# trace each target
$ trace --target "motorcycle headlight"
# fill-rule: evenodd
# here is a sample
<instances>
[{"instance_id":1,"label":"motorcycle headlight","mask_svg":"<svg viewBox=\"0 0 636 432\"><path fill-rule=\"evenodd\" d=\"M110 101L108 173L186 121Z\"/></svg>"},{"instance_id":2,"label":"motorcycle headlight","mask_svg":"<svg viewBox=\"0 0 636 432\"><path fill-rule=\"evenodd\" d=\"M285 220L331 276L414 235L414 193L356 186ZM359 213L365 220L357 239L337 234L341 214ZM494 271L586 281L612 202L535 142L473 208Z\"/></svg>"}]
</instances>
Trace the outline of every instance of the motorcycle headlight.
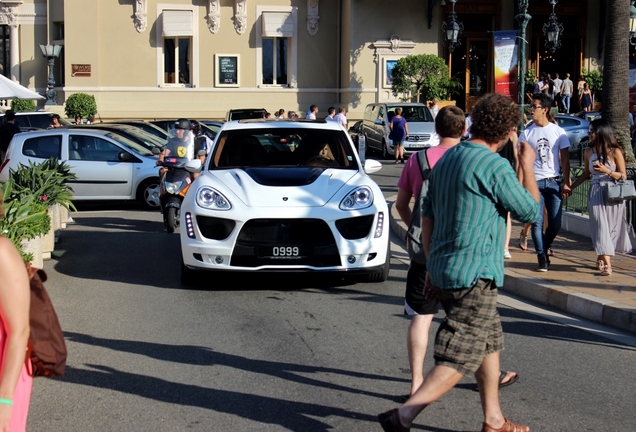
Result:
<instances>
[{"instance_id":1,"label":"motorcycle headlight","mask_svg":"<svg viewBox=\"0 0 636 432\"><path fill-rule=\"evenodd\" d=\"M183 182L179 181L181 182L165 182L165 189L167 193L172 194L177 194L181 188L181 186Z\"/></svg>"},{"instance_id":2,"label":"motorcycle headlight","mask_svg":"<svg viewBox=\"0 0 636 432\"><path fill-rule=\"evenodd\" d=\"M370 188L363 186L358 188L357 188L348 194L341 202L339 206L341 210L354 210L363 209L368 207L372 205L373 201L373 194Z\"/></svg>"},{"instance_id":3,"label":"motorcycle headlight","mask_svg":"<svg viewBox=\"0 0 636 432\"><path fill-rule=\"evenodd\" d=\"M230 210L232 207L229 201L221 193L214 189L210 187L202 187L197 191L196 200L197 204L201 207L208 209L217 210Z\"/></svg>"}]
</instances>

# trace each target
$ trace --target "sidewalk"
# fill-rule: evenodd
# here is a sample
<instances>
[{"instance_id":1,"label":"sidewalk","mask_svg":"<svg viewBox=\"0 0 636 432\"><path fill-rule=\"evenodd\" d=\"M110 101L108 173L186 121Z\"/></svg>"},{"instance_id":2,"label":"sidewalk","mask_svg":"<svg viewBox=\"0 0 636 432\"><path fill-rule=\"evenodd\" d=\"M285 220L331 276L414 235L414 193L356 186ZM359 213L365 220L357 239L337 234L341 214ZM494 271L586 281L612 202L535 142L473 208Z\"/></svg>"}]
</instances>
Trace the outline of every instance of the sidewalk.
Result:
<instances>
[{"instance_id":1,"label":"sidewalk","mask_svg":"<svg viewBox=\"0 0 636 432\"><path fill-rule=\"evenodd\" d=\"M619 254L612 258L613 274L608 277L601 277L596 269L596 256L590 239L562 229L553 245L554 255L548 272L536 272L537 261L530 235L528 239L528 250L524 252L517 246L522 224L513 222L510 250L513 259L505 260L505 281L502 290L533 301L593 321L636 334L636 256ZM407 228L400 218L390 197L390 227L401 239L405 238Z\"/></svg>"}]
</instances>

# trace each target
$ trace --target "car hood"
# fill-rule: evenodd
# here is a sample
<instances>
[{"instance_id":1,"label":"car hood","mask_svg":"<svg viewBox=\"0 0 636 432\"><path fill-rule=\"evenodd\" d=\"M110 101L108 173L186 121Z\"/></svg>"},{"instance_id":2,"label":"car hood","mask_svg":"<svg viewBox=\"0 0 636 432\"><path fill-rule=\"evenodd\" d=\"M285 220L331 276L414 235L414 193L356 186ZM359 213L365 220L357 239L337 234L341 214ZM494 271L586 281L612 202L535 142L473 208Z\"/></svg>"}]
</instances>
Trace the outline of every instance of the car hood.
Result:
<instances>
[{"instance_id":1,"label":"car hood","mask_svg":"<svg viewBox=\"0 0 636 432\"><path fill-rule=\"evenodd\" d=\"M408 122L409 135L424 134L435 134L435 122Z\"/></svg>"},{"instance_id":2,"label":"car hood","mask_svg":"<svg viewBox=\"0 0 636 432\"><path fill-rule=\"evenodd\" d=\"M357 170L327 169L316 167L298 167L294 168L255 168L223 170L207 172L205 184L219 188L219 192L233 194L248 207L265 207L296 206L318 207L323 206L354 177L360 175ZM218 182L224 186L219 187Z\"/></svg>"}]
</instances>

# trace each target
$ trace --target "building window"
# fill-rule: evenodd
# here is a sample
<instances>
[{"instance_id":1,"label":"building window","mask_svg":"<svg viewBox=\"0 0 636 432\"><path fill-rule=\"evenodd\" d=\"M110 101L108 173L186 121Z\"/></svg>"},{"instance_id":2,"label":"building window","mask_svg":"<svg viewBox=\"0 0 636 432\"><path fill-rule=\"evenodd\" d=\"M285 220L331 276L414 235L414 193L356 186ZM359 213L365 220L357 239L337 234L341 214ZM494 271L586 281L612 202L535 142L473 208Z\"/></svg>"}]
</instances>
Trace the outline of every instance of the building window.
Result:
<instances>
[{"instance_id":1,"label":"building window","mask_svg":"<svg viewBox=\"0 0 636 432\"><path fill-rule=\"evenodd\" d=\"M191 60L191 38L187 37L181 37L177 38L164 38L164 84L179 84L192 85L190 72Z\"/></svg>"},{"instance_id":2,"label":"building window","mask_svg":"<svg viewBox=\"0 0 636 432\"><path fill-rule=\"evenodd\" d=\"M263 73L262 85L288 85L288 38L263 38L262 43L262 65Z\"/></svg>"},{"instance_id":3,"label":"building window","mask_svg":"<svg viewBox=\"0 0 636 432\"><path fill-rule=\"evenodd\" d=\"M0 25L0 73L6 77L10 77L10 46L9 25Z\"/></svg>"},{"instance_id":4,"label":"building window","mask_svg":"<svg viewBox=\"0 0 636 432\"><path fill-rule=\"evenodd\" d=\"M297 52L297 7L257 7L257 14L260 18L256 21L257 47L256 53L257 59L257 85L264 86L296 87Z\"/></svg>"},{"instance_id":5,"label":"building window","mask_svg":"<svg viewBox=\"0 0 636 432\"><path fill-rule=\"evenodd\" d=\"M157 78L160 86L196 87L198 82L197 66L198 62L198 43L197 38L198 30L197 23L198 15L195 6L186 6L158 4L158 12L159 16L157 30L162 44L158 46L158 73Z\"/></svg>"}]
</instances>

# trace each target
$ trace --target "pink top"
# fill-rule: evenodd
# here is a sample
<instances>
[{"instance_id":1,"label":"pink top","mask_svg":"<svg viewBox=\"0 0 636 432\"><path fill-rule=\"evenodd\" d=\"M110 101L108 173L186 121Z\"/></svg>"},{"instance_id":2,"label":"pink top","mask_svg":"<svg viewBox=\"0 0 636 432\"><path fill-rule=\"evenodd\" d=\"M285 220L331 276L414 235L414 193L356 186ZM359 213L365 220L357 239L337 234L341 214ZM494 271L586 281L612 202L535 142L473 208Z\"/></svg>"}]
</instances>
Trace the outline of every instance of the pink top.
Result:
<instances>
[{"instance_id":1,"label":"pink top","mask_svg":"<svg viewBox=\"0 0 636 432\"><path fill-rule=\"evenodd\" d=\"M413 196L418 193L423 181L421 172L416 154L412 154L406 163L397 185L399 189L405 190ZM446 151L452 147L444 146L435 146L427 149L426 152L428 159L429 165L432 169Z\"/></svg>"},{"instance_id":2,"label":"pink top","mask_svg":"<svg viewBox=\"0 0 636 432\"><path fill-rule=\"evenodd\" d=\"M32 377L28 374L26 363L23 367L14 392L11 418L10 423L10 432L25 432L26 426L32 386ZM3 322L3 320L0 320L0 344L2 355L4 355L5 349L6 334ZM0 360L0 373L4 372L4 356ZM25 357L26 355L26 347L25 349Z\"/></svg>"}]
</instances>

